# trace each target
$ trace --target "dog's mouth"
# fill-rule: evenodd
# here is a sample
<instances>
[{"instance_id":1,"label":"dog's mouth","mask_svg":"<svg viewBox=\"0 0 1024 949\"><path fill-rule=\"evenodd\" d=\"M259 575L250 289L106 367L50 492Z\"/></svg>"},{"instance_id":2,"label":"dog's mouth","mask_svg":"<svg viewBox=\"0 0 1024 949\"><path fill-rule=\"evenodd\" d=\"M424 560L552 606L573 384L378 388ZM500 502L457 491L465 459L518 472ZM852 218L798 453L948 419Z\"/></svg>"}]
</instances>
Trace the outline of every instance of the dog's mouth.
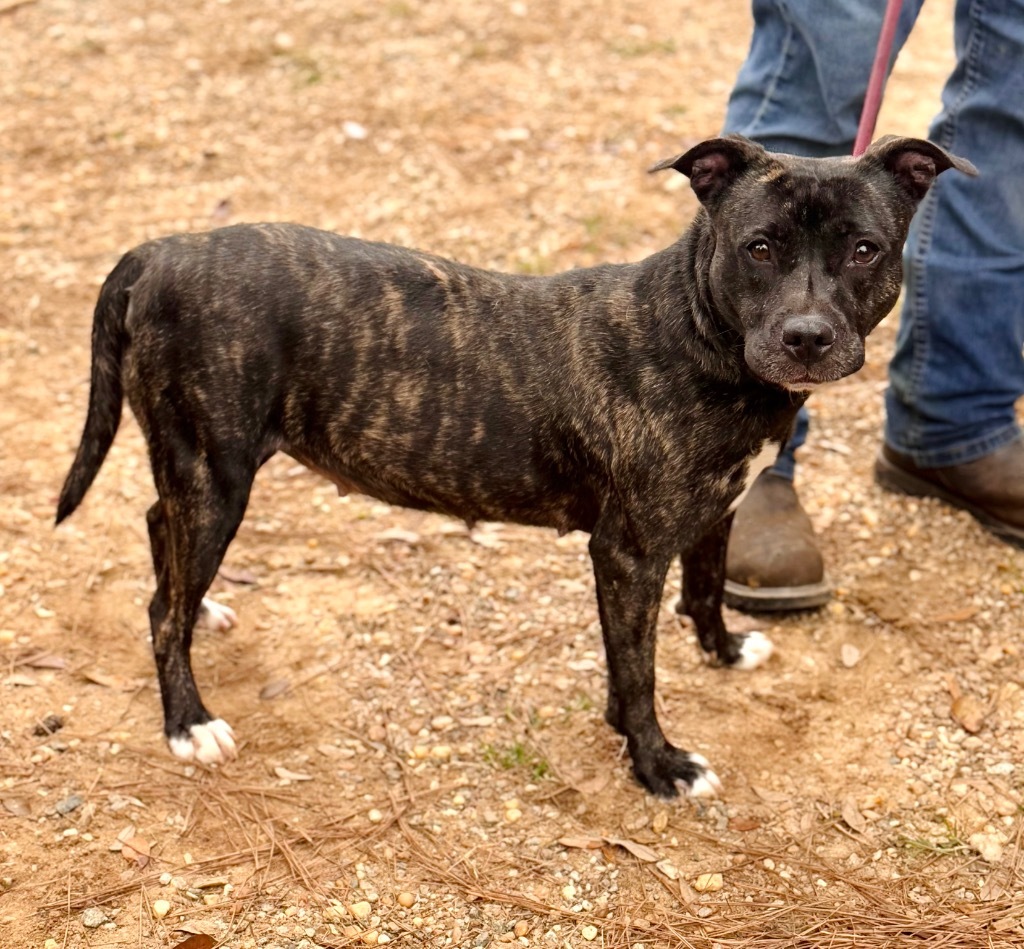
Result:
<instances>
[{"instance_id":1,"label":"dog's mouth","mask_svg":"<svg viewBox=\"0 0 1024 949\"><path fill-rule=\"evenodd\" d=\"M777 352L765 355L748 353L746 357L748 368L762 381L793 392L807 393L823 385L845 378L858 370L863 363L863 356L852 353L841 359L838 353L809 366L796 362L785 353Z\"/></svg>"},{"instance_id":2,"label":"dog's mouth","mask_svg":"<svg viewBox=\"0 0 1024 949\"><path fill-rule=\"evenodd\" d=\"M864 346L860 337L842 327L829 326L823 344L820 337L811 336L811 330L806 332L803 344L797 345L786 335L786 325L782 324L773 331L767 328L746 336L744 351L745 361L752 372L766 382L793 392L807 393L824 384L836 381L850 375L860 369L864 360Z\"/></svg>"},{"instance_id":3,"label":"dog's mouth","mask_svg":"<svg viewBox=\"0 0 1024 949\"><path fill-rule=\"evenodd\" d=\"M824 381L816 380L809 378L785 380L777 384L786 390L798 393L808 393L825 384L828 380Z\"/></svg>"}]
</instances>

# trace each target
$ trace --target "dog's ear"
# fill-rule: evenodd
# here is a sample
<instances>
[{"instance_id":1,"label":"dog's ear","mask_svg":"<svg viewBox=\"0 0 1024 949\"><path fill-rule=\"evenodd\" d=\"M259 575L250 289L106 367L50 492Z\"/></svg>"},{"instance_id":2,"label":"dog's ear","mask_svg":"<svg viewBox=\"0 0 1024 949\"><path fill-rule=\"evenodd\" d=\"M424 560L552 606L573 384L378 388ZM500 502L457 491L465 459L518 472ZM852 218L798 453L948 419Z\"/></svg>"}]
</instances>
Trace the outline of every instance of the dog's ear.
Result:
<instances>
[{"instance_id":1,"label":"dog's ear","mask_svg":"<svg viewBox=\"0 0 1024 949\"><path fill-rule=\"evenodd\" d=\"M922 199L938 175L951 168L970 176L977 176L978 172L974 165L965 159L955 156L931 142L926 140L888 135L879 139L867 149L862 157L861 161L877 161L893 175L899 184L916 202Z\"/></svg>"},{"instance_id":2,"label":"dog's ear","mask_svg":"<svg viewBox=\"0 0 1024 949\"><path fill-rule=\"evenodd\" d=\"M768 154L762 146L740 135L729 135L724 137L706 140L680 155L657 163L649 169L651 173L671 168L689 177L692 189L703 205L711 202L729 186L754 161L765 158Z\"/></svg>"}]
</instances>

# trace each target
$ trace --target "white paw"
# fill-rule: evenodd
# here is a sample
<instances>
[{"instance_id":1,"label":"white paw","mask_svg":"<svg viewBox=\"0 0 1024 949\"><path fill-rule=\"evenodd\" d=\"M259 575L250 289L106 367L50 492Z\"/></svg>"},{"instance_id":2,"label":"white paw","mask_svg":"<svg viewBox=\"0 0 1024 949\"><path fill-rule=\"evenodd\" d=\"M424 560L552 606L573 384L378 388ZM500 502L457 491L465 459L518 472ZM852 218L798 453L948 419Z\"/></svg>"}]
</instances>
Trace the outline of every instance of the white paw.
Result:
<instances>
[{"instance_id":1,"label":"white paw","mask_svg":"<svg viewBox=\"0 0 1024 949\"><path fill-rule=\"evenodd\" d=\"M234 610L208 597L204 596L196 625L210 630L224 632L236 626L238 622L238 617Z\"/></svg>"},{"instance_id":2,"label":"white paw","mask_svg":"<svg viewBox=\"0 0 1024 949\"><path fill-rule=\"evenodd\" d=\"M172 754L179 759L185 761L196 761L202 764L211 765L223 764L237 756L237 748L233 731L230 725L222 719L215 719L204 724L191 726L189 738L180 737L170 738L169 743Z\"/></svg>"},{"instance_id":3,"label":"white paw","mask_svg":"<svg viewBox=\"0 0 1024 949\"><path fill-rule=\"evenodd\" d=\"M740 651L740 658L732 664L732 668L744 670L752 670L764 664L773 653L774 646L770 639L758 630L746 634Z\"/></svg>"},{"instance_id":4,"label":"white paw","mask_svg":"<svg viewBox=\"0 0 1024 949\"><path fill-rule=\"evenodd\" d=\"M687 787L680 785L682 791L692 798L715 798L721 795L723 791L723 784L714 771L710 768L708 760L700 754L691 752L689 756L692 762L702 768L702 774L694 780L693 784Z\"/></svg>"}]
</instances>

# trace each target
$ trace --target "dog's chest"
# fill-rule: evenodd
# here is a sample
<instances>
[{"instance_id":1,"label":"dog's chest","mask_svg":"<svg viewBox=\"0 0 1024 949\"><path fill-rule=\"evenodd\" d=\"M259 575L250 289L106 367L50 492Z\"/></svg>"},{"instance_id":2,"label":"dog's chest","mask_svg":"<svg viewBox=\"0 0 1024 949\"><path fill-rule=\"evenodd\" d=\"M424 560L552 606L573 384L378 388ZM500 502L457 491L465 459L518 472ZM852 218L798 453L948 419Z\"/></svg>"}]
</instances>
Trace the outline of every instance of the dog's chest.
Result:
<instances>
[{"instance_id":1,"label":"dog's chest","mask_svg":"<svg viewBox=\"0 0 1024 949\"><path fill-rule=\"evenodd\" d=\"M765 440L758 453L748 460L745 481L742 491L732 503L729 510L734 512L746 496L757 477L766 469L772 466L778 457L779 449L779 444L772 440Z\"/></svg>"}]
</instances>

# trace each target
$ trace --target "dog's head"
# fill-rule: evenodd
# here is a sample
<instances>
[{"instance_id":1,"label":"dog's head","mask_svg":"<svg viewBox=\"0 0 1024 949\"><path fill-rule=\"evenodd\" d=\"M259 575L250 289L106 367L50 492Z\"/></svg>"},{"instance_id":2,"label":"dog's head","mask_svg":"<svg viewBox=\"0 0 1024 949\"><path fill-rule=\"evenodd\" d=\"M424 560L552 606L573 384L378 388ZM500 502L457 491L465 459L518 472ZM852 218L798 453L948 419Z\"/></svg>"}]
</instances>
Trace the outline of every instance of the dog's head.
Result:
<instances>
[{"instance_id":1,"label":"dog's head","mask_svg":"<svg viewBox=\"0 0 1024 949\"><path fill-rule=\"evenodd\" d=\"M761 379L790 390L805 391L855 372L864 362L864 339L896 303L902 278L902 249L914 210L939 173L951 168L976 176L974 166L925 140L888 136L877 141L859 158L810 159L772 153L740 135L707 140L681 155L656 164L651 171L673 168L688 176L692 188L705 209L713 240L710 261L697 261L708 272L713 306L743 336L746 365Z\"/></svg>"}]
</instances>

